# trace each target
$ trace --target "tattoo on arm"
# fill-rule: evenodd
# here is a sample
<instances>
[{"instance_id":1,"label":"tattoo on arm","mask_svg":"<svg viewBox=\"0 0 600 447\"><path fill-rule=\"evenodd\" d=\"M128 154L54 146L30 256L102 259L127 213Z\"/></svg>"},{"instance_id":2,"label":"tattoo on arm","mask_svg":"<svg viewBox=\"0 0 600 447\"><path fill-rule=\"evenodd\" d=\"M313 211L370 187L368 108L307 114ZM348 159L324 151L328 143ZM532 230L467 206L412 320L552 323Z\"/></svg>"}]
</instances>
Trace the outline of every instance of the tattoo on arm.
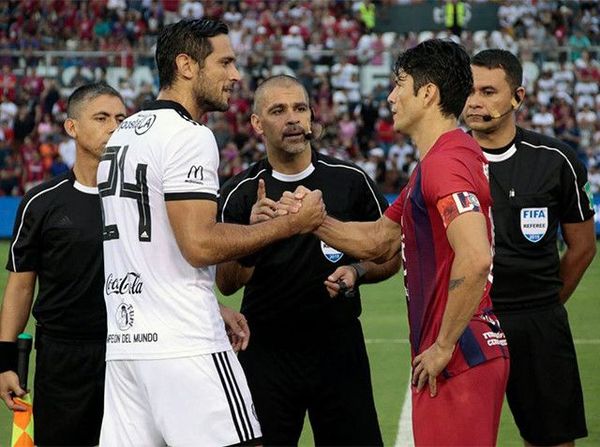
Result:
<instances>
[{"instance_id":1,"label":"tattoo on arm","mask_svg":"<svg viewBox=\"0 0 600 447\"><path fill-rule=\"evenodd\" d=\"M459 287L464 282L465 278L464 275L463 277L456 279L451 279L449 282L449 291L451 291Z\"/></svg>"}]
</instances>

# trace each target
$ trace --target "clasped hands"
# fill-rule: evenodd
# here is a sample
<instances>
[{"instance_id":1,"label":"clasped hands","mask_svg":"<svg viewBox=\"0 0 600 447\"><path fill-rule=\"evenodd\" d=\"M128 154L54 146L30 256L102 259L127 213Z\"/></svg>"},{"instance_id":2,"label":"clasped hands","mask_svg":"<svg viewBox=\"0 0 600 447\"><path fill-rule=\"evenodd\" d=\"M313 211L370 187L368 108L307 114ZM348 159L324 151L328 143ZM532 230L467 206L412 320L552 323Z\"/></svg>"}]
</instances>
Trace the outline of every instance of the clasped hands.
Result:
<instances>
[{"instance_id":1,"label":"clasped hands","mask_svg":"<svg viewBox=\"0 0 600 447\"><path fill-rule=\"evenodd\" d=\"M264 179L259 179L257 194L257 199L252 208L250 218L250 224L254 224L282 216L290 215L292 219L296 218L300 221L296 224L301 227L300 233L307 233L316 230L326 217L325 207L320 189L312 191L300 185L294 192L286 191L278 201L270 199L266 196L266 189ZM357 279L356 272L351 266L339 266L324 282L328 293L332 297L338 296L342 290L341 283L345 285L346 290L353 290ZM307 216L304 219L303 213Z\"/></svg>"},{"instance_id":2,"label":"clasped hands","mask_svg":"<svg viewBox=\"0 0 600 447\"><path fill-rule=\"evenodd\" d=\"M278 201L270 199L266 196L266 191L265 184L263 179L259 179L257 194L257 200L252 208L250 218L250 224L254 224L282 216L289 216L290 224L294 233L308 233L317 229L325 219L326 213L321 191L317 190L312 191L300 185L294 192L286 191Z\"/></svg>"}]
</instances>

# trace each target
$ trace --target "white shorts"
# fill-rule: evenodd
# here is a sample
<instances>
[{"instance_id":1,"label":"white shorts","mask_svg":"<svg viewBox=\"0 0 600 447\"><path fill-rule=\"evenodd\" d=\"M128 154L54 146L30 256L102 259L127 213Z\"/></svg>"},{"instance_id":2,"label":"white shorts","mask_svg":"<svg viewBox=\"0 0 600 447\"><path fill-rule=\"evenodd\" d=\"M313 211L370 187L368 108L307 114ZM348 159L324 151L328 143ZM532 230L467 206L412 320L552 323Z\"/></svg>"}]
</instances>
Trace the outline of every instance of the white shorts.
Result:
<instances>
[{"instance_id":1,"label":"white shorts","mask_svg":"<svg viewBox=\"0 0 600 447\"><path fill-rule=\"evenodd\" d=\"M223 446L245 443L253 444L253 440L259 441L262 434L254 409L250 392L242 369L233 351L181 358L154 360L116 360L107 362L103 418L99 446L112 447L135 446L146 447L167 445L172 447L197 446Z\"/></svg>"}]
</instances>

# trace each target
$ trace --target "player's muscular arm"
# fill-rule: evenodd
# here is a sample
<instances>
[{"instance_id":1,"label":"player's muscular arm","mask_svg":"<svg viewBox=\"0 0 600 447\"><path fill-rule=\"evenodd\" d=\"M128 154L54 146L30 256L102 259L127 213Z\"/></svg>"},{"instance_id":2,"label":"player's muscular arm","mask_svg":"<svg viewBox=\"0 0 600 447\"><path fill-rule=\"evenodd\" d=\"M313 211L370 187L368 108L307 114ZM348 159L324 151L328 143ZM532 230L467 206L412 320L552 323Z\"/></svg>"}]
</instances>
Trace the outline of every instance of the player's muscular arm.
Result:
<instances>
[{"instance_id":1,"label":"player's muscular arm","mask_svg":"<svg viewBox=\"0 0 600 447\"><path fill-rule=\"evenodd\" d=\"M401 244L401 230L399 225L385 216L373 222L342 222L328 216L315 233L319 238L331 246L358 259L372 260L380 264L391 259L399 252Z\"/></svg>"},{"instance_id":2,"label":"player's muscular arm","mask_svg":"<svg viewBox=\"0 0 600 447\"><path fill-rule=\"evenodd\" d=\"M567 248L560 261L560 277L563 282L563 285L559 293L560 302L565 303L569 298L576 288L580 280L596 254L594 219L591 218L586 221L578 223L564 224L561 226L563 235Z\"/></svg>"},{"instance_id":3,"label":"player's muscular arm","mask_svg":"<svg viewBox=\"0 0 600 447\"><path fill-rule=\"evenodd\" d=\"M0 314L0 341L15 342L19 333L23 332L27 323L31 309L36 278L36 272L10 272L4 295L2 307ZM15 371L10 370L0 373L0 397L9 409L21 411L26 409L14 401L11 393L20 396L25 395L25 390L20 389L18 377Z\"/></svg>"},{"instance_id":4,"label":"player's muscular arm","mask_svg":"<svg viewBox=\"0 0 600 447\"><path fill-rule=\"evenodd\" d=\"M170 223L179 247L183 255L190 264L196 267L211 265L240 258L254 252L275 241L300 233L312 231L323 221L325 214L320 191L316 190L310 193L304 200L302 209L297 213L249 226L221 223L216 223L217 203L207 200L195 200L167 201L166 205Z\"/></svg>"},{"instance_id":5,"label":"player's muscular arm","mask_svg":"<svg viewBox=\"0 0 600 447\"><path fill-rule=\"evenodd\" d=\"M428 382L432 396L437 393L436 378L446 366L451 359L457 340L464 331L475 312L481 300L489 273L492 260L491 255L491 249L488 241L486 224L484 215L478 212L468 212L457 217L447 227L447 237L455 255L451 270L450 279L448 287L448 299L438 336L434 344L417 356L414 360L413 384L416 384L419 390Z\"/></svg>"},{"instance_id":6,"label":"player's muscular arm","mask_svg":"<svg viewBox=\"0 0 600 447\"><path fill-rule=\"evenodd\" d=\"M478 212L470 212L459 216L450 223L447 230L448 240L455 254L450 277L448 301L437 340L441 346L453 346L463 332L478 306L482 297L492 262L490 245L487 236L487 229L484 215Z\"/></svg>"},{"instance_id":7,"label":"player's muscular arm","mask_svg":"<svg viewBox=\"0 0 600 447\"><path fill-rule=\"evenodd\" d=\"M254 267L245 267L236 261L232 261L228 262L222 263L217 266L216 277L216 284L223 295L227 296L231 295L244 286L250 279L254 271Z\"/></svg>"}]
</instances>

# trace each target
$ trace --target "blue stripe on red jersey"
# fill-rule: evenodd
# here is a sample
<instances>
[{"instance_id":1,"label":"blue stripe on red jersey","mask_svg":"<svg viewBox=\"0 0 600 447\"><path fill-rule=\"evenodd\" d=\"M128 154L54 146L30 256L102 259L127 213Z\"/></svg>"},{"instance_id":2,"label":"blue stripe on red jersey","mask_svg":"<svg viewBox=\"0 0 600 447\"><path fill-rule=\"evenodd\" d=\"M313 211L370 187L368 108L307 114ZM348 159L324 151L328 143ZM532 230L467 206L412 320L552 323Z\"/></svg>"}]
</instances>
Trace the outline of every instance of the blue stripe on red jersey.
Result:
<instances>
[{"instance_id":1,"label":"blue stripe on red jersey","mask_svg":"<svg viewBox=\"0 0 600 447\"><path fill-rule=\"evenodd\" d=\"M471 328L468 325L465 330L459 339L458 343L465 359L470 368L484 362L486 358Z\"/></svg>"},{"instance_id":2,"label":"blue stripe on red jersey","mask_svg":"<svg viewBox=\"0 0 600 447\"><path fill-rule=\"evenodd\" d=\"M415 248L420 256L414 257L416 261L411 267L409 274L409 299L411 336L414 352L419 352L424 323L423 319L434 297L436 270L435 247L432 226L425 200L422 193L421 180L421 171L419 165L413 191L409 194L411 198L410 217L413 222Z\"/></svg>"}]
</instances>

